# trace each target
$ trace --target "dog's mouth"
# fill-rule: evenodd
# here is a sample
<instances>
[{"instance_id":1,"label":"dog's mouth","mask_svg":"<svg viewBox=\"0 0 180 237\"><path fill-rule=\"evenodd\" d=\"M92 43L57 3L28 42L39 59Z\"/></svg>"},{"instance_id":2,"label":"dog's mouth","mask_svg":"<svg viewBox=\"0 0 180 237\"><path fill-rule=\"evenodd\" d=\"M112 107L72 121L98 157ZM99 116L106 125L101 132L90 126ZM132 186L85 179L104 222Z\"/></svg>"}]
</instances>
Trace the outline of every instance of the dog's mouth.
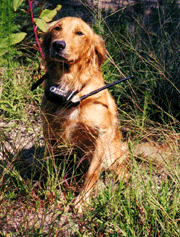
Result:
<instances>
[{"instance_id":1,"label":"dog's mouth","mask_svg":"<svg viewBox=\"0 0 180 237\"><path fill-rule=\"evenodd\" d=\"M50 50L50 58L53 60L61 62L68 64L73 64L74 62L74 60L68 60L70 59L66 56L68 55L66 55L62 52L59 52L55 51L52 47Z\"/></svg>"},{"instance_id":2,"label":"dog's mouth","mask_svg":"<svg viewBox=\"0 0 180 237\"><path fill-rule=\"evenodd\" d=\"M67 58L63 56L58 53L53 54L55 55L51 55L51 58L57 60L55 61L66 62L67 63L68 62Z\"/></svg>"},{"instance_id":3,"label":"dog's mouth","mask_svg":"<svg viewBox=\"0 0 180 237\"><path fill-rule=\"evenodd\" d=\"M65 56L63 52L60 52L56 51L52 46L50 49L50 55L51 59L53 59L57 61L66 62L68 61L67 57Z\"/></svg>"}]
</instances>

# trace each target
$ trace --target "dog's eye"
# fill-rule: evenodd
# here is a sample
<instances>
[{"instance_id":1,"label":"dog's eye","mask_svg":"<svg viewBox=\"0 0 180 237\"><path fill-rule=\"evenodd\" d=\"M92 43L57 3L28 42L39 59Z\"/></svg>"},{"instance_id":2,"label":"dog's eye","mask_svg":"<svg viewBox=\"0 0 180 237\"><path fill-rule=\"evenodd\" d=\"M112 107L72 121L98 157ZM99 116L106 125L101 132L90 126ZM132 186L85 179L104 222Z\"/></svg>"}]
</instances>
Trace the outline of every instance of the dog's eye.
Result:
<instances>
[{"instance_id":1,"label":"dog's eye","mask_svg":"<svg viewBox=\"0 0 180 237\"><path fill-rule=\"evenodd\" d=\"M75 34L80 36L84 34L80 31L77 31Z\"/></svg>"},{"instance_id":2,"label":"dog's eye","mask_svg":"<svg viewBox=\"0 0 180 237\"><path fill-rule=\"evenodd\" d=\"M61 30L61 27L57 26L54 28L54 30L59 31Z\"/></svg>"}]
</instances>

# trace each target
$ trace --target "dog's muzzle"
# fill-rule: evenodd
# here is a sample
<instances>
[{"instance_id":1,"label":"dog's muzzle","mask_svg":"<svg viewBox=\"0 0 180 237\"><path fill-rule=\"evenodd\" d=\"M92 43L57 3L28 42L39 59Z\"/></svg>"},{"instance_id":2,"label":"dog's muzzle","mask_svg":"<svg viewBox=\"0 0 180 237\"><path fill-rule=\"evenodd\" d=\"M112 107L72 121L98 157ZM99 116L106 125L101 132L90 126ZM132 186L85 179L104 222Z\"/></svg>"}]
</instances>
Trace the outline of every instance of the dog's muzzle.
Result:
<instances>
[{"instance_id":1,"label":"dog's muzzle","mask_svg":"<svg viewBox=\"0 0 180 237\"><path fill-rule=\"evenodd\" d=\"M63 50L66 48L66 44L65 41L57 41L59 40L55 41L52 43L52 47L53 47L55 51L59 52L63 52L61 51Z\"/></svg>"},{"instance_id":2,"label":"dog's muzzle","mask_svg":"<svg viewBox=\"0 0 180 237\"><path fill-rule=\"evenodd\" d=\"M64 49L66 48L66 44L65 41L61 41L57 40L58 41L54 41L51 46L50 49L50 54L51 58L54 58L61 61L67 61L67 60L64 53Z\"/></svg>"}]
</instances>

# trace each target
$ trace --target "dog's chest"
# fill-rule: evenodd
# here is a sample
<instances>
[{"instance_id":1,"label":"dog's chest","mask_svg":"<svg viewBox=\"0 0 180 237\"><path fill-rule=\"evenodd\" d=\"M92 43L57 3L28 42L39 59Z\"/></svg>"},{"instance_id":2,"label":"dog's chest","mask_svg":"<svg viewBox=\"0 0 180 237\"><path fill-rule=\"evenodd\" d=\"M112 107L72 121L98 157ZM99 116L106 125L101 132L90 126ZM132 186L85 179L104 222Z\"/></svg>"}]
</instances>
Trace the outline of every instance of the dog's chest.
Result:
<instances>
[{"instance_id":1,"label":"dog's chest","mask_svg":"<svg viewBox=\"0 0 180 237\"><path fill-rule=\"evenodd\" d=\"M74 109L69 115L69 120L71 121L76 120L79 116L79 114L80 112L78 108Z\"/></svg>"},{"instance_id":2,"label":"dog's chest","mask_svg":"<svg viewBox=\"0 0 180 237\"><path fill-rule=\"evenodd\" d=\"M75 128L77 123L79 122L80 113L80 109L78 107L76 108L66 109L62 108L57 110L54 114L54 119L56 122L61 128L61 129L66 130L70 130Z\"/></svg>"}]
</instances>

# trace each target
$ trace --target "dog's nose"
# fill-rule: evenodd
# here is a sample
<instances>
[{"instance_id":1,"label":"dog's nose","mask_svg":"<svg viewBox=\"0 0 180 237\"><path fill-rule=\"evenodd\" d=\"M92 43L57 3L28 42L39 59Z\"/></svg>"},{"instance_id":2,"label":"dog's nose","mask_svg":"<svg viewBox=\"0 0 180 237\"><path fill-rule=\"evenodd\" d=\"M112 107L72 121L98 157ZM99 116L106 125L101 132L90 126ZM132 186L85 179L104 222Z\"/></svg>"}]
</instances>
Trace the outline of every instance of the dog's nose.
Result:
<instances>
[{"instance_id":1,"label":"dog's nose","mask_svg":"<svg viewBox=\"0 0 180 237\"><path fill-rule=\"evenodd\" d=\"M65 50L66 44L64 41L54 41L52 44L53 48L57 51L62 51L64 48Z\"/></svg>"}]
</instances>

